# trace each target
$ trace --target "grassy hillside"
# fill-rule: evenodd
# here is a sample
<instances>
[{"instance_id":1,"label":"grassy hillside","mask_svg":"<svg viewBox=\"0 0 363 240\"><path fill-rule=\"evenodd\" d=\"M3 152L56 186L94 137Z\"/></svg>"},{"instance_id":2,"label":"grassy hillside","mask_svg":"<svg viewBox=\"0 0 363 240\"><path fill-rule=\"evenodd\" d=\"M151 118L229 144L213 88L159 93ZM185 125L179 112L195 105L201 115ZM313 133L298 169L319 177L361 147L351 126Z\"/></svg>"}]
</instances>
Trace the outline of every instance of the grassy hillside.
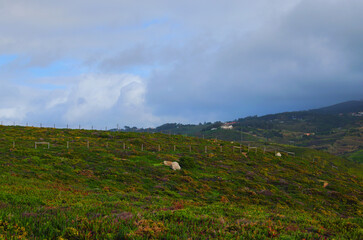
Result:
<instances>
[{"instance_id":1,"label":"grassy hillside","mask_svg":"<svg viewBox=\"0 0 363 240\"><path fill-rule=\"evenodd\" d=\"M358 151L357 151L350 155L349 154L349 159L350 159L356 162L363 163L363 149L362 149Z\"/></svg>"},{"instance_id":2,"label":"grassy hillside","mask_svg":"<svg viewBox=\"0 0 363 240\"><path fill-rule=\"evenodd\" d=\"M289 146L273 146L296 152L297 157L286 155L277 158L274 152L264 152L261 147L255 152L236 148L239 144L228 142L162 134L130 133L0 126L0 239L233 239L324 239L328 238L345 239L363 239L362 200L362 165L323 152ZM183 170L175 171L163 165L162 161L179 161ZM35 142L50 142L50 147L41 144L35 149Z\"/></svg>"},{"instance_id":3,"label":"grassy hillside","mask_svg":"<svg viewBox=\"0 0 363 240\"><path fill-rule=\"evenodd\" d=\"M335 155L348 156L363 148L363 116L352 115L352 113L363 112L363 101L351 101L324 108L307 111L301 111L272 114L259 117L256 116L243 118L234 121L232 130L224 130L219 127L224 124L220 122L192 125L190 124L186 125L173 123L165 124L151 131L162 132L172 134L184 134L201 137L210 138L216 138L229 141L239 141L242 139L245 141L266 141L284 144L293 144L297 146L312 148L325 151ZM140 132L147 131L144 129L133 129Z\"/></svg>"}]
</instances>

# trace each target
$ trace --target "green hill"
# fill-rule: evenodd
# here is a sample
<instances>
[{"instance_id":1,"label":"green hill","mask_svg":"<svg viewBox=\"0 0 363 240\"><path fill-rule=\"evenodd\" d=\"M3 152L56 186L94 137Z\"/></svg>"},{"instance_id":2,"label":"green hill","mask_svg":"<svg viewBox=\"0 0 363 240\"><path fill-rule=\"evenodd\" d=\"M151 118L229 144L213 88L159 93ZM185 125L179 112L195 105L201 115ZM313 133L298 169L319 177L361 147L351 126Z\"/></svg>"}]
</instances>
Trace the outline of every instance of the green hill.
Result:
<instances>
[{"instance_id":1,"label":"green hill","mask_svg":"<svg viewBox=\"0 0 363 240\"><path fill-rule=\"evenodd\" d=\"M349 101L332 105L332 106L325 107L313 110L310 110L310 111L323 113L332 114L337 114L335 115L342 114L346 114L358 112L362 112L363 110L363 100L358 100L360 101Z\"/></svg>"},{"instance_id":2,"label":"green hill","mask_svg":"<svg viewBox=\"0 0 363 240\"><path fill-rule=\"evenodd\" d=\"M215 139L215 138L230 141L273 142L283 144L292 144L302 147L307 147L326 151L335 155L345 156L356 161L363 161L362 157L357 160L359 155L359 151L363 149L363 116L358 112L363 112L363 100L359 101L351 101L313 110L288 112L273 114L262 116L251 116L235 120L231 123L234 129L221 129L223 122L207 123L201 123L197 125L189 124L168 123L153 129L141 129L133 128L132 131L143 132L162 132L168 134L177 134Z\"/></svg>"},{"instance_id":3,"label":"green hill","mask_svg":"<svg viewBox=\"0 0 363 240\"><path fill-rule=\"evenodd\" d=\"M237 143L156 133L134 133L0 126L0 239L272 239L363 239L362 198L362 165L327 153L309 149L277 144L255 146L241 146ZM183 169L177 172L164 165L162 161L178 161ZM275 156L275 151L281 151L282 157Z\"/></svg>"}]
</instances>

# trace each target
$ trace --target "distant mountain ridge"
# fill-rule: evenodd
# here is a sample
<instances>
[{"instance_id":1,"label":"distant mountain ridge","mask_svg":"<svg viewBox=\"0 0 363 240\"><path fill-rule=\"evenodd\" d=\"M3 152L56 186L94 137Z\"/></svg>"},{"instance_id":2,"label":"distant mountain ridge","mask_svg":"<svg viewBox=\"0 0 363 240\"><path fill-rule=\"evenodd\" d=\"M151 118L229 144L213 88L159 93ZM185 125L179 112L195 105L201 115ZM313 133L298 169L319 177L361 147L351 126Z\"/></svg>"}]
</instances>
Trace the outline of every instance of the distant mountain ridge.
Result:
<instances>
[{"instance_id":1,"label":"distant mountain ridge","mask_svg":"<svg viewBox=\"0 0 363 240\"><path fill-rule=\"evenodd\" d=\"M316 109L309 110L312 112L315 112L329 114L340 114L340 113L344 114L356 112L362 112L363 110L363 100L359 100L355 101L349 101L340 103L325 107Z\"/></svg>"},{"instance_id":2,"label":"distant mountain ridge","mask_svg":"<svg viewBox=\"0 0 363 240\"><path fill-rule=\"evenodd\" d=\"M306 147L323 150L336 155L344 155L349 157L352 153L356 161L363 162L363 130L363 113L363 100L357 101L349 101L329 106L316 109L300 111L278 113L261 116L251 116L237 119L224 123L220 121L194 124L167 123L155 128L142 129L132 128L128 127L121 131L147 132L160 132L169 134L186 135L209 139L220 139L230 141L249 141L255 143L273 142L283 144L293 144L297 146ZM222 127L228 124L229 129Z\"/></svg>"}]
</instances>

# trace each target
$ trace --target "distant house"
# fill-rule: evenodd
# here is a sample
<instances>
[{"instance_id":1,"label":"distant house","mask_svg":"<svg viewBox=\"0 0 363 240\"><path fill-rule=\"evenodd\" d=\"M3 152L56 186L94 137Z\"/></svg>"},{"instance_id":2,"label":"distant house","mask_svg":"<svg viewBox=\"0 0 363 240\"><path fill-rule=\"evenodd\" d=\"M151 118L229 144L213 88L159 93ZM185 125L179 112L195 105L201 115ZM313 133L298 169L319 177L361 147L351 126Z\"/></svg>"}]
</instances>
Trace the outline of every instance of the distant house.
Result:
<instances>
[{"instance_id":1,"label":"distant house","mask_svg":"<svg viewBox=\"0 0 363 240\"><path fill-rule=\"evenodd\" d=\"M363 116L363 112L359 112L355 113L352 113L352 116L360 117Z\"/></svg>"},{"instance_id":2,"label":"distant house","mask_svg":"<svg viewBox=\"0 0 363 240\"><path fill-rule=\"evenodd\" d=\"M304 136L314 136L316 134L314 133L304 133Z\"/></svg>"},{"instance_id":3,"label":"distant house","mask_svg":"<svg viewBox=\"0 0 363 240\"><path fill-rule=\"evenodd\" d=\"M233 129L233 126L231 125L225 125L227 124L223 125L222 124L221 129Z\"/></svg>"}]
</instances>

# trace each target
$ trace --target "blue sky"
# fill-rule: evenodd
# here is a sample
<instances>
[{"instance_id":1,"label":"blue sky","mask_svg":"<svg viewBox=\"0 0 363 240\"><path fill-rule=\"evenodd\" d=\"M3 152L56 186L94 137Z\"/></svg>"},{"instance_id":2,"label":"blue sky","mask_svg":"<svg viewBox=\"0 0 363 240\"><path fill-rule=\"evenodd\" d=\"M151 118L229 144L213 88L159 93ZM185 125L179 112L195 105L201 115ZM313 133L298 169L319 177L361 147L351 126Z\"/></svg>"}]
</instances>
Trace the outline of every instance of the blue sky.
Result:
<instances>
[{"instance_id":1,"label":"blue sky","mask_svg":"<svg viewBox=\"0 0 363 240\"><path fill-rule=\"evenodd\" d=\"M14 0L1 2L0 27L0 120L4 123L14 123L35 125L78 126L102 128L127 125L142 127L157 126L167 122L196 123L207 121L225 121L247 116L316 108L344 101L363 99L363 29L360 25L362 21L363 2L358 0L345 1L325 0L271 0L214 2L208 1L124 1L108 0L53 1Z\"/></svg>"}]
</instances>

